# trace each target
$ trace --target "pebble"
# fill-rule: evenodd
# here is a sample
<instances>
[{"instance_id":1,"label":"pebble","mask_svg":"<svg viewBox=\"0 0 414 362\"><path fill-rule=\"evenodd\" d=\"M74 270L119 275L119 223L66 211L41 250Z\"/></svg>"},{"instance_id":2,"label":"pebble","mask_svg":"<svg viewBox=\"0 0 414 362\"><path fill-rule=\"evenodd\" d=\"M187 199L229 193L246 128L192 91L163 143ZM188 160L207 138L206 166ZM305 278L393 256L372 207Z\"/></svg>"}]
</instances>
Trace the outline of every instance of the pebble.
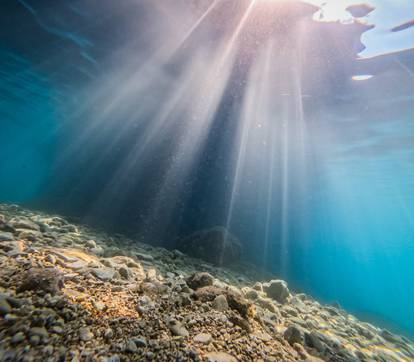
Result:
<instances>
[{"instance_id":1,"label":"pebble","mask_svg":"<svg viewBox=\"0 0 414 362\"><path fill-rule=\"evenodd\" d=\"M101 268L96 268L91 271L94 276L103 281L108 281L112 280L115 276L116 272L114 269L107 267L103 267Z\"/></svg>"},{"instance_id":2,"label":"pebble","mask_svg":"<svg viewBox=\"0 0 414 362\"><path fill-rule=\"evenodd\" d=\"M133 340L136 346L140 348L146 347L147 345L147 343L145 339L143 338L134 338Z\"/></svg>"},{"instance_id":3,"label":"pebble","mask_svg":"<svg viewBox=\"0 0 414 362\"><path fill-rule=\"evenodd\" d=\"M43 339L45 339L49 337L49 335L47 331L44 327L32 327L29 331L29 335L30 337L35 336L37 336Z\"/></svg>"},{"instance_id":4,"label":"pebble","mask_svg":"<svg viewBox=\"0 0 414 362\"><path fill-rule=\"evenodd\" d=\"M89 328L85 327L83 327L79 329L79 336L80 340L81 340L85 342L92 340L94 337L93 333L91 332Z\"/></svg>"},{"instance_id":5,"label":"pebble","mask_svg":"<svg viewBox=\"0 0 414 362\"><path fill-rule=\"evenodd\" d=\"M7 314L11 313L12 309L10 305L7 301L6 299L0 299L0 314L1 316L5 316Z\"/></svg>"},{"instance_id":6,"label":"pebble","mask_svg":"<svg viewBox=\"0 0 414 362\"><path fill-rule=\"evenodd\" d=\"M201 334L197 334L194 338L194 341L200 343L204 344L208 344L212 341L212 337L211 334L205 333L199 333Z\"/></svg>"},{"instance_id":7,"label":"pebble","mask_svg":"<svg viewBox=\"0 0 414 362\"><path fill-rule=\"evenodd\" d=\"M134 340L131 339L126 343L125 350L128 353L136 353L138 350L138 348L134 341Z\"/></svg>"},{"instance_id":8,"label":"pebble","mask_svg":"<svg viewBox=\"0 0 414 362\"><path fill-rule=\"evenodd\" d=\"M187 330L180 322L175 319L170 319L167 321L167 325L173 335L176 336L188 337L189 336L189 332Z\"/></svg>"},{"instance_id":9,"label":"pebble","mask_svg":"<svg viewBox=\"0 0 414 362\"><path fill-rule=\"evenodd\" d=\"M11 343L16 344L17 344L25 340L25 335L21 332L16 333L13 337L12 336Z\"/></svg>"},{"instance_id":10,"label":"pebble","mask_svg":"<svg viewBox=\"0 0 414 362\"><path fill-rule=\"evenodd\" d=\"M231 355L227 353L223 352L209 352L211 353L207 353L206 356L208 362L237 362L237 359Z\"/></svg>"},{"instance_id":11,"label":"pebble","mask_svg":"<svg viewBox=\"0 0 414 362\"><path fill-rule=\"evenodd\" d=\"M109 340L113 338L114 334L113 330L111 328L107 328L104 332L104 338L107 340Z\"/></svg>"}]
</instances>

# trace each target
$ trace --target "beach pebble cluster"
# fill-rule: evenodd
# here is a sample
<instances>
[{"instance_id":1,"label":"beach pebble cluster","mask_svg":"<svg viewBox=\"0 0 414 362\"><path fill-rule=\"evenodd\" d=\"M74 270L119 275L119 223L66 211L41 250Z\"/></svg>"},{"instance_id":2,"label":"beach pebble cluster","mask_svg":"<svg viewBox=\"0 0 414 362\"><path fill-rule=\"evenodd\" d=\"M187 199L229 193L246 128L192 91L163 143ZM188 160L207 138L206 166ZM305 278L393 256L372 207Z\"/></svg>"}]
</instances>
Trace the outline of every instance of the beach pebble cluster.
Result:
<instances>
[{"instance_id":1,"label":"beach pebble cluster","mask_svg":"<svg viewBox=\"0 0 414 362\"><path fill-rule=\"evenodd\" d=\"M322 305L308 295L293 293L286 282L271 275L265 275L252 265L238 261L232 268L221 267L186 255L180 251L156 247L119 235L112 235L80 225L71 224L63 218L26 210L14 205L0 204L0 361L95 361L106 362L129 361L199 361L222 362L249 361L368 361L414 361L414 345L408 339L356 319L338 306Z\"/></svg>"}]
</instances>

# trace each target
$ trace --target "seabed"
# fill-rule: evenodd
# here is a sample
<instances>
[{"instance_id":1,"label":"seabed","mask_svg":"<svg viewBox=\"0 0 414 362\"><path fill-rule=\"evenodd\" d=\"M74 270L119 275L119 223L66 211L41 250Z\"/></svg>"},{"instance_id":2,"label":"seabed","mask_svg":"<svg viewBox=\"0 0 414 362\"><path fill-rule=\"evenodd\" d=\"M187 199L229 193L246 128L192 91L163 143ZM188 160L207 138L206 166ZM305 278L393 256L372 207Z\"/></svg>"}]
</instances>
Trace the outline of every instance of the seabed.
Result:
<instances>
[{"instance_id":1,"label":"seabed","mask_svg":"<svg viewBox=\"0 0 414 362\"><path fill-rule=\"evenodd\" d=\"M289 289L287 283L270 274L266 276L252 265L241 262L231 268L220 267L188 256L178 251L155 247L118 235L112 235L81 225L72 224L60 217L27 210L15 205L0 204L0 361L215 361L219 362L254 361L412 361L414 357L414 344L407 339L358 320L338 306L322 305L308 295L295 293Z\"/></svg>"}]
</instances>

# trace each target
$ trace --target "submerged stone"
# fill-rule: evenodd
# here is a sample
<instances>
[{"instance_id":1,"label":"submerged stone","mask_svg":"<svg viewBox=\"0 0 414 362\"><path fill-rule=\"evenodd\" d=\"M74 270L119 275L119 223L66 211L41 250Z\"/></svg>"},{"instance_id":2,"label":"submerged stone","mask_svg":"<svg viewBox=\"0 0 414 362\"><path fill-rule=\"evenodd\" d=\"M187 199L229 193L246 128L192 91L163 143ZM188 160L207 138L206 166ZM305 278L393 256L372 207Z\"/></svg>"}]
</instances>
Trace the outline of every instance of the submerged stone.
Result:
<instances>
[{"instance_id":1,"label":"submerged stone","mask_svg":"<svg viewBox=\"0 0 414 362\"><path fill-rule=\"evenodd\" d=\"M213 276L206 272L201 272L199 273L195 273L188 278L186 282L187 282L187 284L191 289L196 290L200 288L213 285L214 280Z\"/></svg>"},{"instance_id":2,"label":"submerged stone","mask_svg":"<svg viewBox=\"0 0 414 362\"><path fill-rule=\"evenodd\" d=\"M286 282L282 280L271 280L270 282L266 283L263 284L263 290L266 292L267 296L273 299L282 304L286 303L286 302L290 295L290 293Z\"/></svg>"},{"instance_id":3,"label":"submerged stone","mask_svg":"<svg viewBox=\"0 0 414 362\"><path fill-rule=\"evenodd\" d=\"M41 291L45 293L49 293L53 295L57 294L64 285L62 275L57 268L47 268L43 269L39 268L31 268L26 274L21 285L17 290L18 293L26 291Z\"/></svg>"}]
</instances>

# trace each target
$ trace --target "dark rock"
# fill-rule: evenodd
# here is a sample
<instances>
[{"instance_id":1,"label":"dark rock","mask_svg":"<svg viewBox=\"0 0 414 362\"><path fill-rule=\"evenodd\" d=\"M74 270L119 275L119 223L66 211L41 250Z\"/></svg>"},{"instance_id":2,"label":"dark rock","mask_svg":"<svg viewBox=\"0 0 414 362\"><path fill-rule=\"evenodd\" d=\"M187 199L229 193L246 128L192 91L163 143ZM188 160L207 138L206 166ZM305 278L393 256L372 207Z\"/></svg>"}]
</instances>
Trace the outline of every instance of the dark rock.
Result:
<instances>
[{"instance_id":1,"label":"dark rock","mask_svg":"<svg viewBox=\"0 0 414 362\"><path fill-rule=\"evenodd\" d=\"M186 282L188 286L194 290L196 290L200 288L213 285L214 280L213 276L206 272L198 272L200 273L195 273L188 278Z\"/></svg>"},{"instance_id":2,"label":"dark rock","mask_svg":"<svg viewBox=\"0 0 414 362\"><path fill-rule=\"evenodd\" d=\"M11 342L13 344L17 344L24 341L25 340L25 336L22 332L18 332L12 337Z\"/></svg>"},{"instance_id":3,"label":"dark rock","mask_svg":"<svg viewBox=\"0 0 414 362\"><path fill-rule=\"evenodd\" d=\"M213 301L218 295L225 294L225 290L222 289L217 287L212 286L208 286L206 287L200 288L196 290L195 295L194 293L195 298L203 302Z\"/></svg>"},{"instance_id":4,"label":"dark rock","mask_svg":"<svg viewBox=\"0 0 414 362\"><path fill-rule=\"evenodd\" d=\"M29 337L37 336L38 337L41 339L46 339L50 336L49 335L47 331L44 327L31 327L29 331Z\"/></svg>"},{"instance_id":5,"label":"dark rock","mask_svg":"<svg viewBox=\"0 0 414 362\"><path fill-rule=\"evenodd\" d=\"M14 239L14 237L12 233L10 232L0 232L0 242L5 241L13 241Z\"/></svg>"},{"instance_id":6,"label":"dark rock","mask_svg":"<svg viewBox=\"0 0 414 362\"><path fill-rule=\"evenodd\" d=\"M290 295L290 293L286 282L282 280L271 280L270 282L266 283L263 284L263 290L266 292L267 296L273 299L282 304L286 303L286 302Z\"/></svg>"},{"instance_id":7,"label":"dark rock","mask_svg":"<svg viewBox=\"0 0 414 362\"><path fill-rule=\"evenodd\" d=\"M243 318L247 318L252 316L253 314L253 305L245 299L233 293L228 293L227 296L227 301L230 308L237 311Z\"/></svg>"},{"instance_id":8,"label":"dark rock","mask_svg":"<svg viewBox=\"0 0 414 362\"><path fill-rule=\"evenodd\" d=\"M120 267L118 271L122 278L128 280L134 279L133 278L133 274L131 270L127 267Z\"/></svg>"},{"instance_id":9,"label":"dark rock","mask_svg":"<svg viewBox=\"0 0 414 362\"><path fill-rule=\"evenodd\" d=\"M125 352L130 353L136 353L138 350L138 348L133 340L130 340L126 343L125 348Z\"/></svg>"},{"instance_id":10,"label":"dark rock","mask_svg":"<svg viewBox=\"0 0 414 362\"><path fill-rule=\"evenodd\" d=\"M250 324L248 320L241 317L238 315L234 314L229 317L229 321L235 325L240 327L242 329L249 333L253 332Z\"/></svg>"},{"instance_id":11,"label":"dark rock","mask_svg":"<svg viewBox=\"0 0 414 362\"><path fill-rule=\"evenodd\" d=\"M42 269L38 268L31 268L26 274L21 285L17 290L18 293L26 291L41 291L45 293L49 293L53 295L57 294L64 285L63 280L62 274L57 269L53 268Z\"/></svg>"},{"instance_id":12,"label":"dark rock","mask_svg":"<svg viewBox=\"0 0 414 362\"><path fill-rule=\"evenodd\" d=\"M323 338L321 338L321 334L313 331L309 333L305 333L305 338L304 338L306 346L313 348L319 352L322 353L326 352L327 346L323 341Z\"/></svg>"},{"instance_id":13,"label":"dark rock","mask_svg":"<svg viewBox=\"0 0 414 362\"><path fill-rule=\"evenodd\" d=\"M133 338L133 340L135 344L138 348L143 348L147 346L147 343L145 339L143 338Z\"/></svg>"},{"instance_id":14,"label":"dark rock","mask_svg":"<svg viewBox=\"0 0 414 362\"><path fill-rule=\"evenodd\" d=\"M10 305L7 301L6 299L0 299L0 314L1 316L5 316L6 314L10 313L12 309Z\"/></svg>"},{"instance_id":15,"label":"dark rock","mask_svg":"<svg viewBox=\"0 0 414 362\"><path fill-rule=\"evenodd\" d=\"M184 253L193 257L198 258L217 265L227 265L236 262L241 259L242 251L242 245L236 237L223 227L216 227L196 232L178 241L177 248Z\"/></svg>"},{"instance_id":16,"label":"dark rock","mask_svg":"<svg viewBox=\"0 0 414 362\"><path fill-rule=\"evenodd\" d=\"M304 342L304 335L303 331L297 326L295 325L291 325L285 330L284 334L284 338L293 346L296 343L303 344Z\"/></svg>"}]
</instances>

